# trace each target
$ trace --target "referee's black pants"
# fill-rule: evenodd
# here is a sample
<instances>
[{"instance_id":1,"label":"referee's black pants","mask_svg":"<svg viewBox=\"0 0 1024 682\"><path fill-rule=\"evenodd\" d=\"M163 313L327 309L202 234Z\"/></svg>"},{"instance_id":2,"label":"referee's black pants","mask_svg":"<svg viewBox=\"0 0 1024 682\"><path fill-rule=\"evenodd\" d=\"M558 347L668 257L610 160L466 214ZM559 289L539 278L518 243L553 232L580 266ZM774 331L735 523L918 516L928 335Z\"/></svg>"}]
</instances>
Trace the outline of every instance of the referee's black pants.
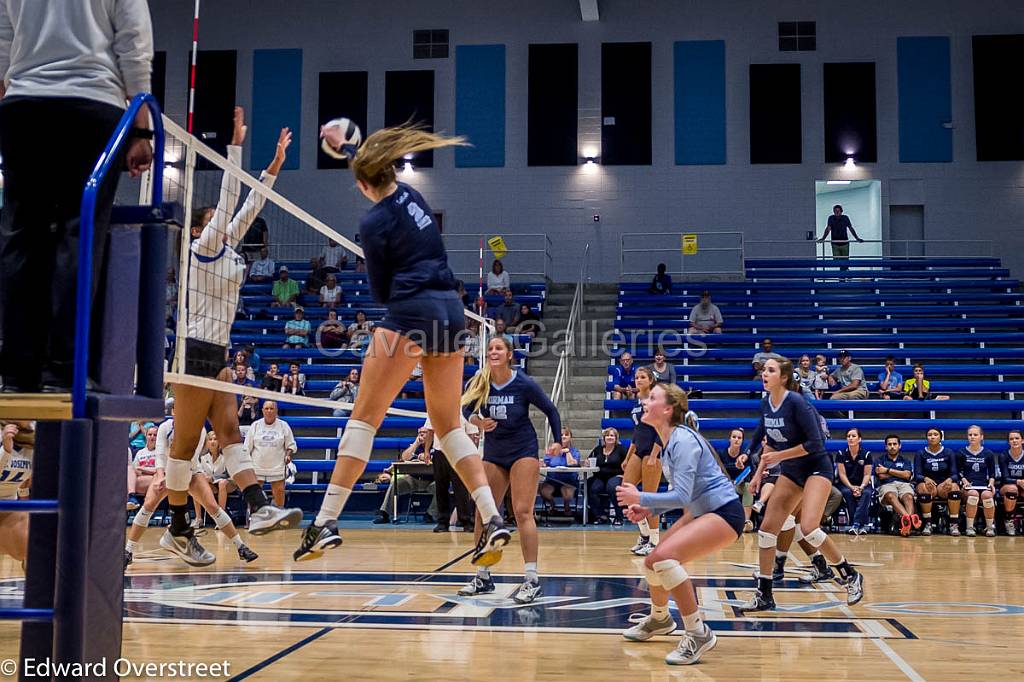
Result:
<instances>
[{"instance_id":1,"label":"referee's black pants","mask_svg":"<svg viewBox=\"0 0 1024 682\"><path fill-rule=\"evenodd\" d=\"M86 182L124 111L108 104L80 98L7 97L0 102L0 147L4 170L3 208L0 212L0 308L3 342L0 351L0 371L6 384L25 390L36 390L41 382L70 387L73 366L79 224L82 197ZM112 206L123 164L123 149L98 192L94 238L94 288L102 273ZM121 311L132 316L136 311Z\"/></svg>"},{"instance_id":2,"label":"referee's black pants","mask_svg":"<svg viewBox=\"0 0 1024 682\"><path fill-rule=\"evenodd\" d=\"M460 524L464 527L472 527L474 522L474 510L470 494L463 482L444 454L440 451L435 451L432 463L434 472L436 505L438 513L437 521L443 525L447 525L451 516L451 502L448 490L450 484L454 494Z\"/></svg>"}]
</instances>

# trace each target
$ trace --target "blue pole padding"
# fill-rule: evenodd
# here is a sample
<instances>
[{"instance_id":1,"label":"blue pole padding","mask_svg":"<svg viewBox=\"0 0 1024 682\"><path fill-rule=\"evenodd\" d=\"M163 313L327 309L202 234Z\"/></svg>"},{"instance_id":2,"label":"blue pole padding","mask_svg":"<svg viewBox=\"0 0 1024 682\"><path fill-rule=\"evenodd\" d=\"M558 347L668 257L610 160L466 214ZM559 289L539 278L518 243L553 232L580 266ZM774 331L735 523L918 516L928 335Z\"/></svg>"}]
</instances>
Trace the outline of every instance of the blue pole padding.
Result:
<instances>
[{"instance_id":1,"label":"blue pole padding","mask_svg":"<svg viewBox=\"0 0 1024 682\"><path fill-rule=\"evenodd\" d=\"M56 513L58 510L58 500L0 500L0 512L17 512L40 513Z\"/></svg>"},{"instance_id":2,"label":"blue pole padding","mask_svg":"<svg viewBox=\"0 0 1024 682\"><path fill-rule=\"evenodd\" d=\"M133 98L106 147L98 159L86 184L82 197L80 221L76 305L75 338L72 396L72 415L76 420L86 417L86 396L89 354L89 338L91 322L94 234L94 225L97 193L129 135L136 116L143 105L148 106L152 115L154 128L154 156L152 169L153 205L162 204L162 184L164 148L164 134L160 110L153 94L141 93Z\"/></svg>"},{"instance_id":3,"label":"blue pole padding","mask_svg":"<svg viewBox=\"0 0 1024 682\"><path fill-rule=\"evenodd\" d=\"M75 662L84 660L88 561L92 479L93 442L93 422L88 419L74 419L62 423L60 456L58 476L60 509L58 516L56 567L54 634L53 652L57 662Z\"/></svg>"},{"instance_id":4,"label":"blue pole padding","mask_svg":"<svg viewBox=\"0 0 1024 682\"><path fill-rule=\"evenodd\" d=\"M137 376L137 393L148 398L163 398L164 382L164 364L166 296L165 273L168 252L166 227L161 224L147 224L142 227L139 270L138 341L136 352Z\"/></svg>"},{"instance_id":5,"label":"blue pole padding","mask_svg":"<svg viewBox=\"0 0 1024 682\"><path fill-rule=\"evenodd\" d=\"M7 620L12 620L26 622L48 622L53 620L54 614L54 609L38 608L0 608L0 621Z\"/></svg>"}]
</instances>

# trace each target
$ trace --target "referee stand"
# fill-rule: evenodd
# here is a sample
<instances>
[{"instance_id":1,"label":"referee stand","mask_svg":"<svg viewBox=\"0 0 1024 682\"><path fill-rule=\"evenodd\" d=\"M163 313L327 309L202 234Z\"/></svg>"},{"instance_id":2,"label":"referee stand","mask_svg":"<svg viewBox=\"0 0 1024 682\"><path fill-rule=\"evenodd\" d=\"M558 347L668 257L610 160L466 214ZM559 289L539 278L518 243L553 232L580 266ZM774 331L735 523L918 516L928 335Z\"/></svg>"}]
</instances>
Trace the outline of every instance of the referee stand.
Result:
<instances>
[{"instance_id":1,"label":"referee stand","mask_svg":"<svg viewBox=\"0 0 1024 682\"><path fill-rule=\"evenodd\" d=\"M167 257L167 226L171 222L172 208L162 203L164 134L159 107L151 94L138 94L131 102L84 188L80 223L75 332L74 384L71 394L3 395L0 399L0 418L37 420L31 501L3 501L0 510L31 512L23 609L0 609L0 619L22 621L20 658L69 664L107 661L107 679L116 679L112 663L121 655L123 602L123 554L125 507L127 422L162 419L165 330L165 284ZM113 208L109 247L93 304L91 300L95 203L98 189L107 172L121 173L119 151L127 141L132 123L141 106L150 107L154 128L151 205ZM87 392L87 377L96 381L106 392Z\"/></svg>"}]
</instances>

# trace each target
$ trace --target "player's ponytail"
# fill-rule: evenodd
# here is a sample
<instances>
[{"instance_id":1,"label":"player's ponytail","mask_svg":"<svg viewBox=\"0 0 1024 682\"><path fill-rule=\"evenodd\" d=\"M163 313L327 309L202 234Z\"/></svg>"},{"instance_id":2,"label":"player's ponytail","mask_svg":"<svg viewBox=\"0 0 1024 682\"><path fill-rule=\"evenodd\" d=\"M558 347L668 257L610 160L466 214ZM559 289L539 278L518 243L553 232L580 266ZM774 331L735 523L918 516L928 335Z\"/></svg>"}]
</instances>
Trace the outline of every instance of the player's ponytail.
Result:
<instances>
[{"instance_id":1,"label":"player's ponytail","mask_svg":"<svg viewBox=\"0 0 1024 682\"><path fill-rule=\"evenodd\" d=\"M793 361L784 357L776 361L778 362L780 374L783 377L785 388L790 391L800 393L801 391L799 378L794 369Z\"/></svg>"},{"instance_id":2,"label":"player's ponytail","mask_svg":"<svg viewBox=\"0 0 1024 682\"><path fill-rule=\"evenodd\" d=\"M355 178L373 187L381 187L395 181L395 172L394 163L408 154L450 146L465 146L469 144L464 137L449 137L428 131L420 124L408 123L400 126L380 129L372 134L363 142L351 163Z\"/></svg>"}]
</instances>

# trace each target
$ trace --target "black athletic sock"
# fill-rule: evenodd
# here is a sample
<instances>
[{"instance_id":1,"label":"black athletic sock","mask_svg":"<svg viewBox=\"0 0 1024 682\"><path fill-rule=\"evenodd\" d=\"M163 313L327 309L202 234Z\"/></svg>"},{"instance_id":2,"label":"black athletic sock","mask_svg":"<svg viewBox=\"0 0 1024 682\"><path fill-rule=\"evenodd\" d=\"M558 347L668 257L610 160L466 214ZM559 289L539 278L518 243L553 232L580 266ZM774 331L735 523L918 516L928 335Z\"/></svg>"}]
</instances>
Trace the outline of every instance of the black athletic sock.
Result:
<instances>
[{"instance_id":1,"label":"black athletic sock","mask_svg":"<svg viewBox=\"0 0 1024 682\"><path fill-rule=\"evenodd\" d=\"M251 512L254 512L268 505L269 502L264 492L258 483L253 483L242 491L243 496Z\"/></svg>"},{"instance_id":2,"label":"black athletic sock","mask_svg":"<svg viewBox=\"0 0 1024 682\"><path fill-rule=\"evenodd\" d=\"M828 565L826 559L821 554L817 554L811 557L811 561L813 565L817 568L819 572L824 574L828 572Z\"/></svg>"},{"instance_id":3,"label":"black athletic sock","mask_svg":"<svg viewBox=\"0 0 1024 682\"><path fill-rule=\"evenodd\" d=\"M771 598L773 593L773 582L771 577L764 577L758 576L758 589L763 597L767 598Z\"/></svg>"},{"instance_id":4,"label":"black athletic sock","mask_svg":"<svg viewBox=\"0 0 1024 682\"><path fill-rule=\"evenodd\" d=\"M840 575L843 579L847 580L857 575L857 570L845 559L835 566Z\"/></svg>"},{"instance_id":5,"label":"black athletic sock","mask_svg":"<svg viewBox=\"0 0 1024 682\"><path fill-rule=\"evenodd\" d=\"M189 524L187 515L188 511L188 503L180 505L168 505L172 515L171 523L169 528L171 535L182 537L191 537L193 532Z\"/></svg>"}]
</instances>

